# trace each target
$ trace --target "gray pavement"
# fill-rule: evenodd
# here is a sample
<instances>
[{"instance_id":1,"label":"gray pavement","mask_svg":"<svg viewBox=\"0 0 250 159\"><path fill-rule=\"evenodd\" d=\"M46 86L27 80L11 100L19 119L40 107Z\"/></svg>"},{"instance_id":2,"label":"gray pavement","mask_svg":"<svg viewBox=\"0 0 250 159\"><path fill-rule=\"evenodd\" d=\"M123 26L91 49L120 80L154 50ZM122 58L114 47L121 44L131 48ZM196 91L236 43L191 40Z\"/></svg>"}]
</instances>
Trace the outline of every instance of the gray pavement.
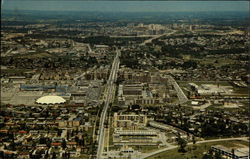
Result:
<instances>
[{"instance_id":1,"label":"gray pavement","mask_svg":"<svg viewBox=\"0 0 250 159\"><path fill-rule=\"evenodd\" d=\"M98 138L98 140L97 159L101 159L103 158L104 144L105 131L104 130L104 123L106 119L107 115L107 112L109 105L112 101L114 93L113 92L115 91L114 82L115 82L117 78L117 74L119 67L120 62L119 60L120 52L121 51L117 50L117 53L112 64L111 72L109 78L107 82L106 95L105 104L103 109L101 113L99 128L98 135L97 140Z\"/></svg>"}]
</instances>

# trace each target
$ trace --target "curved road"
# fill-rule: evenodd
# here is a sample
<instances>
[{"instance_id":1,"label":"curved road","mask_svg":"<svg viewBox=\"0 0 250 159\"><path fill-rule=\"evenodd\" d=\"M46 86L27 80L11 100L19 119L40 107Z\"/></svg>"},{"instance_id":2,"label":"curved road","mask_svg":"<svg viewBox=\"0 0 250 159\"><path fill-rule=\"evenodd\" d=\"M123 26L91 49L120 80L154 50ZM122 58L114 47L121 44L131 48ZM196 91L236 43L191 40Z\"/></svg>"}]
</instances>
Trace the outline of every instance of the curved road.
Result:
<instances>
[{"instance_id":1,"label":"curved road","mask_svg":"<svg viewBox=\"0 0 250 159\"><path fill-rule=\"evenodd\" d=\"M231 138L217 139L205 140L201 141L197 141L196 144L207 143L211 142L224 141L240 140L248 142L247 137L240 137L238 138ZM162 149L146 154L143 155L139 158L141 159L145 159L149 157L165 151L171 150L176 148L179 146L172 146L170 147L169 147ZM189 143L188 144L188 145L192 145L192 142L191 142Z\"/></svg>"},{"instance_id":2,"label":"curved road","mask_svg":"<svg viewBox=\"0 0 250 159\"><path fill-rule=\"evenodd\" d=\"M159 35L157 35L151 38L146 40L142 43L139 45L143 46L141 45L146 45L147 43L151 43L153 39L154 40L157 39L163 36L168 36L173 34L177 31L176 30L172 31L172 32Z\"/></svg>"}]
</instances>

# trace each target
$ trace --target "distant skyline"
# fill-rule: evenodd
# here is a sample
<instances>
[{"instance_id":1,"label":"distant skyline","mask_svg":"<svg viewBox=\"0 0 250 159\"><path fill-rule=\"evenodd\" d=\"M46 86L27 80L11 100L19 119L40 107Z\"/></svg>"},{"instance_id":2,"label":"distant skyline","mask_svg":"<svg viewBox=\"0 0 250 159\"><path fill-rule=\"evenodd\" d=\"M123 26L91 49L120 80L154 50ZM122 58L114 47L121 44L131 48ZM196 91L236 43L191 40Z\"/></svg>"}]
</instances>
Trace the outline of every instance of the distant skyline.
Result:
<instances>
[{"instance_id":1,"label":"distant skyline","mask_svg":"<svg viewBox=\"0 0 250 159\"><path fill-rule=\"evenodd\" d=\"M58 0L31 0L33 1L27 0L4 0L3 4L2 9L7 10L30 10L53 11L88 11L111 12L198 12L205 11L203 12L220 11L238 11L249 12L249 1L92 1Z\"/></svg>"}]
</instances>

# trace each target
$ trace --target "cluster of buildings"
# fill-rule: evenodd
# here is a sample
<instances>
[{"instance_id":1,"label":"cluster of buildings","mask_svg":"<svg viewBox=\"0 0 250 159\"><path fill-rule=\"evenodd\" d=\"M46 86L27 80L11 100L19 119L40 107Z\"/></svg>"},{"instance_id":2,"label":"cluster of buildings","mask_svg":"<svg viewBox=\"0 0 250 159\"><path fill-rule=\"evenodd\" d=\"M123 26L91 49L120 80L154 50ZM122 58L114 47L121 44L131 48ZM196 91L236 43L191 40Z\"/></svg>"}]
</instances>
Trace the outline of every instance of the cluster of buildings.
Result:
<instances>
[{"instance_id":1,"label":"cluster of buildings","mask_svg":"<svg viewBox=\"0 0 250 159\"><path fill-rule=\"evenodd\" d=\"M172 144L176 143L177 136L184 138L190 142L192 135L188 135L185 131L174 127L168 124L164 124L163 122L156 122L155 119L156 111L149 110L148 107L157 110L161 107L158 106L168 103L175 103L179 101L178 96L178 88L174 86L176 82L169 78L156 71L140 71L132 70L125 68L120 68L118 75L118 79L119 85L117 85L117 99L115 99L114 105L118 105L122 110L112 113L112 125L110 128L114 131L111 131L112 136L111 141L110 150L109 154L116 151L111 148L117 146L121 147L120 150L124 149L124 146L129 146L125 149L132 151L129 153L134 156L137 151L131 147L136 146L152 146L157 148L162 147L168 146Z\"/></svg>"},{"instance_id":2,"label":"cluster of buildings","mask_svg":"<svg viewBox=\"0 0 250 159\"><path fill-rule=\"evenodd\" d=\"M228 49L235 48L245 48L245 44L247 41L247 37L243 33L241 34L237 34L229 35L231 34L223 35L210 34L204 35L195 35L195 34L189 37L187 34L187 36L183 35L178 37L179 36L173 37L169 37L165 39L162 40L166 45L175 46L179 47L183 45L186 46L184 45L192 44L190 48L191 49L195 51L202 51L201 48L202 47L204 48L202 49L208 50ZM223 40L223 44L222 42Z\"/></svg>"},{"instance_id":3,"label":"cluster of buildings","mask_svg":"<svg viewBox=\"0 0 250 159\"><path fill-rule=\"evenodd\" d=\"M130 111L124 112L114 112L112 126L114 130L112 134L113 138L111 139L113 146L121 146L125 145L130 146L152 146L161 147L168 146L175 143L178 135L186 140L191 141L193 135L187 135L188 133L183 130L161 122L156 122L152 114L150 114L148 110L143 108L137 112Z\"/></svg>"},{"instance_id":4,"label":"cluster of buildings","mask_svg":"<svg viewBox=\"0 0 250 159\"><path fill-rule=\"evenodd\" d=\"M57 105L50 103L50 106L41 107L37 106L8 106L1 109L1 118L0 131L1 137L0 152L1 158L31 158L46 157L51 158L55 157L62 158L65 156L72 157L78 157L82 154L88 152L92 142L90 132L92 132L93 127L91 118L93 117L88 109L79 107L52 107L52 105Z\"/></svg>"},{"instance_id":5,"label":"cluster of buildings","mask_svg":"<svg viewBox=\"0 0 250 159\"><path fill-rule=\"evenodd\" d=\"M157 114L153 115L156 121L164 122L173 126L178 127L185 131L200 137L208 135L211 136L222 136L221 132L225 131L224 134L228 136L235 135L243 135L248 131L249 118L246 110L238 110L237 115L232 111L221 109L209 109L209 108L201 110L201 109L196 110L194 109L190 109L187 107L178 107L171 105L169 105L159 109ZM216 129L212 129L212 127L216 127L217 124L222 124ZM207 125L211 125L211 129L206 129ZM238 126L242 128L238 129L233 129Z\"/></svg>"},{"instance_id":6,"label":"cluster of buildings","mask_svg":"<svg viewBox=\"0 0 250 159\"><path fill-rule=\"evenodd\" d=\"M170 96L169 95L166 87L164 84L154 83L123 83L125 84L120 84L118 90L118 103L121 105L129 105L133 104L146 105L153 105L162 104L168 101Z\"/></svg>"},{"instance_id":7,"label":"cluster of buildings","mask_svg":"<svg viewBox=\"0 0 250 159\"><path fill-rule=\"evenodd\" d=\"M36 101L40 99L39 97L53 96L57 96L63 98L66 102L68 104L80 104L86 106L90 105L92 106L96 106L101 103L100 99L102 87L102 82L100 81L79 81L73 85L65 84L64 85L58 84L44 84L40 83L32 84L19 84L21 85L16 87L20 89L12 89L12 90L14 94L6 94L4 90L2 91L5 93L4 97L8 98L7 100L2 102L13 104L25 104L26 100L29 100L30 105L36 105L40 103Z\"/></svg>"},{"instance_id":8,"label":"cluster of buildings","mask_svg":"<svg viewBox=\"0 0 250 159\"><path fill-rule=\"evenodd\" d=\"M64 68L73 68L71 67L87 69L96 66L103 66L108 65L113 56L113 52L110 46L104 45L97 45L91 46L87 43L79 42L75 39L70 38L70 32L68 38L57 35L53 36L48 33L41 32L40 28L34 28L33 32L28 29L28 32L17 33L13 33L6 31L1 31L2 35L1 46L1 55L4 59L2 64L9 67L13 67L17 69L31 69L31 70L39 68L40 69L45 68L49 69ZM51 25L46 25L45 28ZM11 30L11 28L7 28Z\"/></svg>"},{"instance_id":9,"label":"cluster of buildings","mask_svg":"<svg viewBox=\"0 0 250 159\"><path fill-rule=\"evenodd\" d=\"M113 147L119 147L119 151L110 150L107 156L117 157L117 153L133 154L135 146L167 147L176 144L176 138L180 137L190 142L193 137L217 137L239 135L245 136L249 128L249 120L247 109L237 109L238 113L216 109L222 105L226 108L236 108L243 103L248 103L246 95L242 95L241 91L246 89L249 83L249 76L247 70L249 55L244 52L246 44L249 39L245 34L230 27L221 27L223 31L219 31L212 25L168 24L119 23L91 22L83 23L77 20L77 24L62 24L58 26L50 24L41 24L5 26L5 31L2 31L1 48L4 73L1 77L1 104L4 108L0 110L0 158L66 158L73 157L78 158L83 154L95 153L95 137L98 133L99 116L105 99L105 89L110 73L110 63L114 57L116 46L111 46L113 39L118 45L124 44L128 46L119 47L121 51L121 65L117 75L115 99L109 113L112 122L105 125L105 131L110 130L111 141L105 141ZM246 151L242 149L235 150L234 154L224 147L213 145L212 150L232 158L246 158ZM215 84L198 84L194 81L214 81ZM218 80L227 80L230 85L219 85ZM148 45L137 45L138 41L143 43L144 40L148 40ZM183 86L179 86L181 81L190 81ZM177 35L166 35L176 30ZM116 105L120 110L112 111ZM203 30L212 32L203 34ZM91 43L83 43L87 39ZM223 60L228 60L224 63L219 63ZM178 54L183 50L184 54ZM19 31L23 33L14 33ZM212 109L208 108L212 105Z\"/></svg>"}]
</instances>

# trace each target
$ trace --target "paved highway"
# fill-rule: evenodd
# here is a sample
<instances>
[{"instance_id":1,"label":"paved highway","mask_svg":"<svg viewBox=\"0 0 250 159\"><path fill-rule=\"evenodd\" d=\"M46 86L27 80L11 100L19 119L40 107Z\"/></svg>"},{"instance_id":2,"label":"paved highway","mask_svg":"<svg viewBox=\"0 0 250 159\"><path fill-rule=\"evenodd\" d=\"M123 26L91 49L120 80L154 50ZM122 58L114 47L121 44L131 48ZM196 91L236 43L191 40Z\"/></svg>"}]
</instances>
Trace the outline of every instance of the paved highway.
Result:
<instances>
[{"instance_id":1,"label":"paved highway","mask_svg":"<svg viewBox=\"0 0 250 159\"><path fill-rule=\"evenodd\" d=\"M159 35L155 36L152 38L146 40L142 43L139 45L144 45L148 43L149 43L153 42L151 41L157 39L163 36L168 36L174 34L176 31L175 30L173 31L172 32Z\"/></svg>"},{"instance_id":2,"label":"paved highway","mask_svg":"<svg viewBox=\"0 0 250 159\"><path fill-rule=\"evenodd\" d=\"M104 149L104 143L105 131L104 133L105 126L104 124L107 117L107 111L110 103L112 103L114 93L115 89L114 84L115 86L114 82L115 82L117 78L117 74L119 67L120 62L119 60L120 52L118 49L116 55L112 64L111 70L109 78L107 82L106 90L106 97L104 107L101 113L101 115L99 125L98 138L97 136L98 144L97 155L97 159L101 159L102 158L102 154Z\"/></svg>"},{"instance_id":3,"label":"paved highway","mask_svg":"<svg viewBox=\"0 0 250 159\"><path fill-rule=\"evenodd\" d=\"M173 77L169 75L165 76L168 78L169 82L171 82L171 83L174 87L177 93L177 94L179 101L180 104L184 103L188 101L188 99L185 94L179 86Z\"/></svg>"}]
</instances>

